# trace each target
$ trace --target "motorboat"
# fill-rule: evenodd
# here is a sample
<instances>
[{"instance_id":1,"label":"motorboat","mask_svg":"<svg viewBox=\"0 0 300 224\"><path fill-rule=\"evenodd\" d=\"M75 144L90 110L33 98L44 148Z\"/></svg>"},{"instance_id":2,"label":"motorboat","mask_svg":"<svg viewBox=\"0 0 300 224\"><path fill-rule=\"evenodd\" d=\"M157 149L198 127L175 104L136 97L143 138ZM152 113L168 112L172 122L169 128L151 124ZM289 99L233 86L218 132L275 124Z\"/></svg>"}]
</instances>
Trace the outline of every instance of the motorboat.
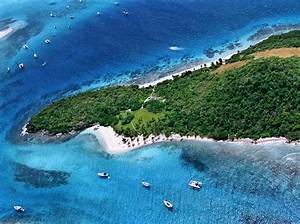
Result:
<instances>
[{"instance_id":1,"label":"motorboat","mask_svg":"<svg viewBox=\"0 0 300 224\"><path fill-rule=\"evenodd\" d=\"M166 200L163 200L164 205L169 209L173 209L173 205L170 201Z\"/></svg>"},{"instance_id":2,"label":"motorboat","mask_svg":"<svg viewBox=\"0 0 300 224\"><path fill-rule=\"evenodd\" d=\"M97 13L97 16L99 16L101 15L100 11L97 11L96 15Z\"/></svg>"},{"instance_id":3,"label":"motorboat","mask_svg":"<svg viewBox=\"0 0 300 224\"><path fill-rule=\"evenodd\" d=\"M194 189L200 189L202 187L202 183L198 181L194 180L192 180L189 182L189 186Z\"/></svg>"},{"instance_id":4,"label":"motorboat","mask_svg":"<svg viewBox=\"0 0 300 224\"><path fill-rule=\"evenodd\" d=\"M71 15L72 16L69 16L70 19L74 19L75 17Z\"/></svg>"},{"instance_id":5,"label":"motorboat","mask_svg":"<svg viewBox=\"0 0 300 224\"><path fill-rule=\"evenodd\" d=\"M33 59L34 57L35 59L39 57L38 56L35 52L33 55Z\"/></svg>"},{"instance_id":6,"label":"motorboat","mask_svg":"<svg viewBox=\"0 0 300 224\"><path fill-rule=\"evenodd\" d=\"M24 64L22 63L21 63L18 65L19 69L23 69L24 68Z\"/></svg>"},{"instance_id":7,"label":"motorboat","mask_svg":"<svg viewBox=\"0 0 300 224\"><path fill-rule=\"evenodd\" d=\"M146 188L150 188L151 184L150 186L150 183L143 181L141 182L143 187Z\"/></svg>"},{"instance_id":8,"label":"motorboat","mask_svg":"<svg viewBox=\"0 0 300 224\"><path fill-rule=\"evenodd\" d=\"M54 17L56 16L52 13L50 13L50 17Z\"/></svg>"},{"instance_id":9,"label":"motorboat","mask_svg":"<svg viewBox=\"0 0 300 224\"><path fill-rule=\"evenodd\" d=\"M100 172L96 174L99 176L99 177L107 179L110 178L109 173L105 172Z\"/></svg>"},{"instance_id":10,"label":"motorboat","mask_svg":"<svg viewBox=\"0 0 300 224\"><path fill-rule=\"evenodd\" d=\"M129 12L125 10L121 13L125 16L128 16L129 14Z\"/></svg>"},{"instance_id":11,"label":"motorboat","mask_svg":"<svg viewBox=\"0 0 300 224\"><path fill-rule=\"evenodd\" d=\"M42 67L44 67L48 64L47 63L45 60L42 64Z\"/></svg>"},{"instance_id":12,"label":"motorboat","mask_svg":"<svg viewBox=\"0 0 300 224\"><path fill-rule=\"evenodd\" d=\"M26 210L24 208L18 205L14 205L13 207L16 212L23 212Z\"/></svg>"},{"instance_id":13,"label":"motorboat","mask_svg":"<svg viewBox=\"0 0 300 224\"><path fill-rule=\"evenodd\" d=\"M25 49L28 49L28 45L24 44L26 45L23 45L24 50Z\"/></svg>"},{"instance_id":14,"label":"motorboat","mask_svg":"<svg viewBox=\"0 0 300 224\"><path fill-rule=\"evenodd\" d=\"M50 44L51 41L48 39L46 39L45 42L45 44Z\"/></svg>"},{"instance_id":15,"label":"motorboat","mask_svg":"<svg viewBox=\"0 0 300 224\"><path fill-rule=\"evenodd\" d=\"M10 71L10 67L7 67L7 73L10 73L11 69Z\"/></svg>"}]
</instances>

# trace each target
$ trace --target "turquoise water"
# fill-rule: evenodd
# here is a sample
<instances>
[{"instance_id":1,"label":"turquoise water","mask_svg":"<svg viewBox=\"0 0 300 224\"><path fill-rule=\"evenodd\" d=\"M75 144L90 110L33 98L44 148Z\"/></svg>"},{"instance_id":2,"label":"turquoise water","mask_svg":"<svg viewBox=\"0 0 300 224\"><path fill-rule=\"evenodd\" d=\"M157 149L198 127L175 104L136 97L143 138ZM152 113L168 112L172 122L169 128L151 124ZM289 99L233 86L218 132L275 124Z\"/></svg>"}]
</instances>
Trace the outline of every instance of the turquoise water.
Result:
<instances>
[{"instance_id":1,"label":"turquoise water","mask_svg":"<svg viewBox=\"0 0 300 224\"><path fill-rule=\"evenodd\" d=\"M199 143L191 142L158 144L117 156L107 155L92 136L81 136L61 144L38 144L22 142L19 137L20 129L31 116L52 101L79 91L112 84L152 79L174 70L200 61L204 62L222 56L233 45L232 53L273 33L300 27L300 5L298 0L277 0L245 1L233 0L145 1L123 0L118 7L110 0L97 1L85 0L81 3L76 0L61 1L47 0L43 1L33 0L24 1L6 0L0 2L0 30L13 20L24 22L28 25L0 43L0 163L3 170L0 174L0 219L2 223L194 223L299 223L300 192L299 167L300 146L284 145L248 146L219 143ZM189 179L199 179L205 184L200 192L190 190L187 185ZM165 197L175 204L174 212L167 211L161 203ZM113 177L108 180L100 180L95 174L102 170L108 171ZM26 209L25 214L16 214L12 209L12 204L22 204ZM151 190L145 190L139 184L144 178L154 186ZM25 68L22 72L17 69L17 63L25 62ZM172 45L183 49L179 51L168 50ZM129 11L129 17L124 17L121 12L125 9ZM50 46L42 43L47 37L51 40ZM39 59L32 59L32 53L38 53ZM21 49L26 42L30 49ZM11 67L11 73L6 73L7 66ZM55 14L55 19L48 16L51 12ZM74 15L76 19L70 20L69 15ZM101 16L96 15L97 10L101 12ZM46 60L47 66L41 66Z\"/></svg>"}]
</instances>

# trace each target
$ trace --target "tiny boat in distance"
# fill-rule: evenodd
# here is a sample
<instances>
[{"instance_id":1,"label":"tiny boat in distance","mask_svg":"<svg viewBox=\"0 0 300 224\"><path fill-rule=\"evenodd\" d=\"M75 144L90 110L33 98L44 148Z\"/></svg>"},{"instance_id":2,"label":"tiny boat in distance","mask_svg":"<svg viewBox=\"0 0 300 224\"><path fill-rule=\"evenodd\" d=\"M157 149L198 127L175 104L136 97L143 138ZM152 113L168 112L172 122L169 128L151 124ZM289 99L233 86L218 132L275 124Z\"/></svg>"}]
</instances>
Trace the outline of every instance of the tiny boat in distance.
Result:
<instances>
[{"instance_id":1,"label":"tiny boat in distance","mask_svg":"<svg viewBox=\"0 0 300 224\"><path fill-rule=\"evenodd\" d=\"M10 73L10 67L7 67L7 73Z\"/></svg>"},{"instance_id":2,"label":"tiny boat in distance","mask_svg":"<svg viewBox=\"0 0 300 224\"><path fill-rule=\"evenodd\" d=\"M169 209L173 209L173 205L170 201L166 200L163 200L164 205Z\"/></svg>"},{"instance_id":3,"label":"tiny boat in distance","mask_svg":"<svg viewBox=\"0 0 300 224\"><path fill-rule=\"evenodd\" d=\"M189 182L189 186L193 188L194 189L200 189L202 187L202 183L198 181L192 180Z\"/></svg>"},{"instance_id":4,"label":"tiny boat in distance","mask_svg":"<svg viewBox=\"0 0 300 224\"><path fill-rule=\"evenodd\" d=\"M125 10L122 12L124 16L128 16L129 14L129 12Z\"/></svg>"},{"instance_id":5,"label":"tiny boat in distance","mask_svg":"<svg viewBox=\"0 0 300 224\"><path fill-rule=\"evenodd\" d=\"M109 174L106 172L99 172L101 173L97 173L97 174L99 177L107 179L110 178Z\"/></svg>"},{"instance_id":6,"label":"tiny boat in distance","mask_svg":"<svg viewBox=\"0 0 300 224\"><path fill-rule=\"evenodd\" d=\"M50 44L51 41L48 39L46 39L45 42L45 44Z\"/></svg>"},{"instance_id":7,"label":"tiny boat in distance","mask_svg":"<svg viewBox=\"0 0 300 224\"><path fill-rule=\"evenodd\" d=\"M18 66L20 70L21 68L21 71L24 67L24 64L22 63L21 62Z\"/></svg>"},{"instance_id":8,"label":"tiny boat in distance","mask_svg":"<svg viewBox=\"0 0 300 224\"><path fill-rule=\"evenodd\" d=\"M18 205L16 205L14 206L13 207L16 212L23 212L26 210L24 208Z\"/></svg>"},{"instance_id":9,"label":"tiny boat in distance","mask_svg":"<svg viewBox=\"0 0 300 224\"><path fill-rule=\"evenodd\" d=\"M149 189L151 185L150 184L150 183L144 181L140 182L142 183L143 187Z\"/></svg>"}]
</instances>

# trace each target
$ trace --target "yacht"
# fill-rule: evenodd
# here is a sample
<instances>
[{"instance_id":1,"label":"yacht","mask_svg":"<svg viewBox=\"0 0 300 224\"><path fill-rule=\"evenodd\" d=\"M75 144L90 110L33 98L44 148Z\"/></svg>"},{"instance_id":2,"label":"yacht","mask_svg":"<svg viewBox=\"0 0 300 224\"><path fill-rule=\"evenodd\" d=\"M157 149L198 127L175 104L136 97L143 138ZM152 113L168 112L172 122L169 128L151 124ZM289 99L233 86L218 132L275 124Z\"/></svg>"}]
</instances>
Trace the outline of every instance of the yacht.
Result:
<instances>
[{"instance_id":1,"label":"yacht","mask_svg":"<svg viewBox=\"0 0 300 224\"><path fill-rule=\"evenodd\" d=\"M23 212L26 210L24 208L18 205L14 205L13 207L16 212Z\"/></svg>"},{"instance_id":2,"label":"yacht","mask_svg":"<svg viewBox=\"0 0 300 224\"><path fill-rule=\"evenodd\" d=\"M23 69L24 68L24 64L22 63L21 63L18 65L19 69Z\"/></svg>"},{"instance_id":3,"label":"yacht","mask_svg":"<svg viewBox=\"0 0 300 224\"><path fill-rule=\"evenodd\" d=\"M173 209L173 205L170 201L166 200L163 200L164 205L169 209Z\"/></svg>"},{"instance_id":4,"label":"yacht","mask_svg":"<svg viewBox=\"0 0 300 224\"><path fill-rule=\"evenodd\" d=\"M151 184L150 186L150 183L143 181L141 182L144 188L150 188Z\"/></svg>"},{"instance_id":5,"label":"yacht","mask_svg":"<svg viewBox=\"0 0 300 224\"><path fill-rule=\"evenodd\" d=\"M101 172L96 174L98 175L98 176L102 178L106 178L106 179L110 178L109 174L106 172Z\"/></svg>"},{"instance_id":6,"label":"yacht","mask_svg":"<svg viewBox=\"0 0 300 224\"><path fill-rule=\"evenodd\" d=\"M46 39L45 42L45 44L50 44L51 41L48 39Z\"/></svg>"},{"instance_id":7,"label":"yacht","mask_svg":"<svg viewBox=\"0 0 300 224\"><path fill-rule=\"evenodd\" d=\"M189 182L189 186L194 189L200 189L202 187L202 183L198 181L194 180L192 180Z\"/></svg>"}]
</instances>

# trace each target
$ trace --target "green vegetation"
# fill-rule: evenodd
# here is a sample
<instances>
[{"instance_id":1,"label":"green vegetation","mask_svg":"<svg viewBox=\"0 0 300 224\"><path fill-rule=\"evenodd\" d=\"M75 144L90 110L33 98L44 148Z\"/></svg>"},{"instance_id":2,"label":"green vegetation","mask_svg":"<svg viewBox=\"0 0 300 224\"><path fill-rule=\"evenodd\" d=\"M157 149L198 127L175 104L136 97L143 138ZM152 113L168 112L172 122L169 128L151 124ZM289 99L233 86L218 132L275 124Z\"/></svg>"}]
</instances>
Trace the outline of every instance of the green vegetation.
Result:
<instances>
[{"instance_id":1,"label":"green vegetation","mask_svg":"<svg viewBox=\"0 0 300 224\"><path fill-rule=\"evenodd\" d=\"M136 86L127 86L111 87L95 91L91 91L56 102L49 106L32 118L28 126L28 132L47 131L52 134L69 132L73 130L77 131L96 124L111 126L120 134L127 136L136 136L140 134L147 136L151 134L157 135L163 133L167 135L174 133L185 135L197 135L211 137L217 139L243 138L248 137L254 139L261 137L284 136L292 140L300 139L300 57L280 58L273 57L252 60L240 67L226 70L220 75L207 69L187 73L180 77L161 83L154 87L140 89Z\"/></svg>"},{"instance_id":2,"label":"green vegetation","mask_svg":"<svg viewBox=\"0 0 300 224\"><path fill-rule=\"evenodd\" d=\"M278 48L285 48L300 47L300 30L295 30L297 31L293 31L286 33L272 36L265 40L253 46L249 47L249 48L234 55L229 59L225 62L230 63L243 60L248 60L254 58L254 56L250 54L252 54L261 51L263 51Z\"/></svg>"}]
</instances>

